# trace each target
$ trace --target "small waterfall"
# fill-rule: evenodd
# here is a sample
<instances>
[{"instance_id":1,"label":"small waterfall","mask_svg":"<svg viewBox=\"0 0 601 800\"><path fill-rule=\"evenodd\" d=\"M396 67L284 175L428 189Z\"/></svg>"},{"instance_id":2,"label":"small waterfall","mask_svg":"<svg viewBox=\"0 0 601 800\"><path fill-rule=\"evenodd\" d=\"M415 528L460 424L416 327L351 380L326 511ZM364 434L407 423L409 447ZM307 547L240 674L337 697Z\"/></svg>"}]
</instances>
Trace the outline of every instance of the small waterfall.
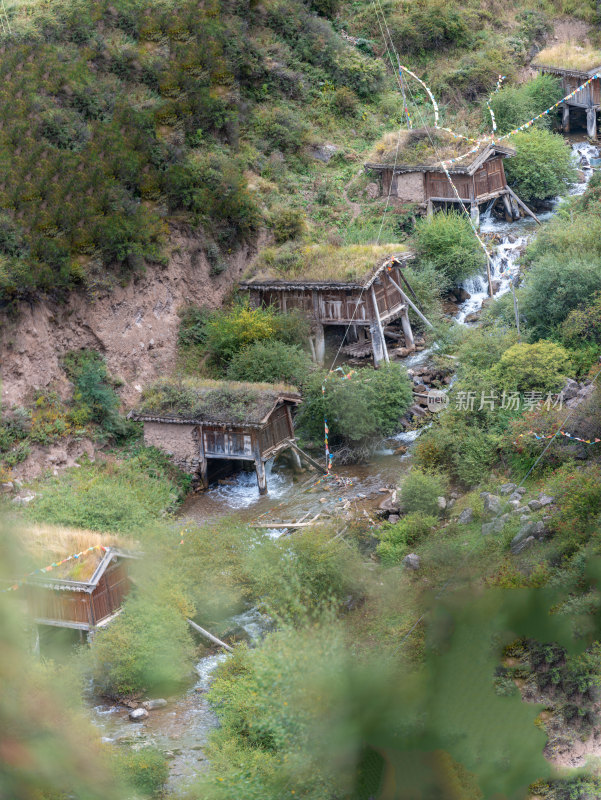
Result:
<instances>
[{"instance_id":1,"label":"small waterfall","mask_svg":"<svg viewBox=\"0 0 601 800\"><path fill-rule=\"evenodd\" d=\"M498 239L492 253L491 262L491 278L499 284L494 298L498 298L510 290L512 281L519 273L519 259L528 243L536 231L535 221L528 217L512 222L507 222L494 217L490 208L482 215L480 231L484 234L494 236ZM571 186L567 196L581 195L584 191L593 173L592 165L599 155L599 149L585 141L572 144L572 156L574 164L583 174L583 179ZM486 273L468 279L461 286L472 296L462 304L455 319L461 324L465 324L465 320L468 315L479 310L488 296L488 283ZM556 197L553 202L551 210L537 215L542 222L553 216L558 205L565 201L565 197Z\"/></svg>"}]
</instances>

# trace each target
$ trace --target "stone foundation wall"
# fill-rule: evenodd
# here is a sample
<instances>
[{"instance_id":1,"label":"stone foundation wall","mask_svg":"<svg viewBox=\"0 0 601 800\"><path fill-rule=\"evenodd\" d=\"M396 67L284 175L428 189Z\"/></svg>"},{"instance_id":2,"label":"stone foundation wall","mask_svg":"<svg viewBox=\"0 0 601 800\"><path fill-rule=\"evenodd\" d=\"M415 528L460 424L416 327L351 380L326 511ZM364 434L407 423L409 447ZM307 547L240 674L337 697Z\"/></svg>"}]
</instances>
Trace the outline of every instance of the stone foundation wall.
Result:
<instances>
[{"instance_id":1,"label":"stone foundation wall","mask_svg":"<svg viewBox=\"0 0 601 800\"><path fill-rule=\"evenodd\" d=\"M197 472L199 465L199 457L200 447L198 439L198 433L194 425L178 424L174 423L144 422L144 442L146 446L154 446L171 456L175 464L186 472L193 473Z\"/></svg>"}]
</instances>

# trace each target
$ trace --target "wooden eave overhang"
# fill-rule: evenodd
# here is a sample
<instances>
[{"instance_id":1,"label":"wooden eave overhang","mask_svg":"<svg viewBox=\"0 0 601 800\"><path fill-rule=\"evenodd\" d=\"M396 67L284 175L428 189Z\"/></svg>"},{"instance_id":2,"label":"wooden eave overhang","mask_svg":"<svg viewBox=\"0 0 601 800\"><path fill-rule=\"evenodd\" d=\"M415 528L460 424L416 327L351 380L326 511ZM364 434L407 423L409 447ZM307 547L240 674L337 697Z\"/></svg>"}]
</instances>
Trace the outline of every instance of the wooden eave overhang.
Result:
<instances>
[{"instance_id":1,"label":"wooden eave overhang","mask_svg":"<svg viewBox=\"0 0 601 800\"><path fill-rule=\"evenodd\" d=\"M94 591L109 565L115 557L130 559L135 559L140 558L140 554L133 553L129 551L123 550L109 546L89 581L76 581L67 579L44 577L37 578L33 575L24 582L27 584L50 589L82 592L91 594Z\"/></svg>"},{"instance_id":2,"label":"wooden eave overhang","mask_svg":"<svg viewBox=\"0 0 601 800\"><path fill-rule=\"evenodd\" d=\"M557 74L562 76L571 77L582 79L583 82L597 74L601 74L601 65L589 70L579 70L571 68L564 68L550 65L538 64L533 64L534 68L541 71Z\"/></svg>"},{"instance_id":3,"label":"wooden eave overhang","mask_svg":"<svg viewBox=\"0 0 601 800\"><path fill-rule=\"evenodd\" d=\"M512 148L496 144L490 144L471 162L461 165L449 165L446 170L451 174L457 174L472 175L479 169L481 165L493 155L500 155L503 157L511 157L517 152ZM382 171L391 170L395 174L399 174L417 172L429 172L446 173L441 164L422 165L394 164L367 162L364 166L365 170Z\"/></svg>"},{"instance_id":4,"label":"wooden eave overhang","mask_svg":"<svg viewBox=\"0 0 601 800\"><path fill-rule=\"evenodd\" d=\"M281 280L275 279L249 280L240 282L239 287L245 290L255 289L284 291L313 290L354 290L367 290L378 279L384 269L392 262L399 266L404 266L406 262L413 260L415 256L414 252L396 254L389 257L365 280L361 282L357 280L347 281L313 281L300 277L294 280Z\"/></svg>"}]
</instances>

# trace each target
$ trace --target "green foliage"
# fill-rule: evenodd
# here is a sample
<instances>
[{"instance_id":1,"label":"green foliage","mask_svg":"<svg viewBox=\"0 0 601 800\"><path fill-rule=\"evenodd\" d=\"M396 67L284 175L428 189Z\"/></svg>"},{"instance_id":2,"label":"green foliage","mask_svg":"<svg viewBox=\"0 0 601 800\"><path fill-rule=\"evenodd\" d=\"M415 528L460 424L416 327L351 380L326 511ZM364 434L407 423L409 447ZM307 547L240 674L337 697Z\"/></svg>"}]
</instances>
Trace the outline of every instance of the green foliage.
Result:
<instances>
[{"instance_id":1,"label":"green foliage","mask_svg":"<svg viewBox=\"0 0 601 800\"><path fill-rule=\"evenodd\" d=\"M282 153L295 153L306 143L309 129L301 115L285 107L258 106L255 112L253 127L259 139L259 147L267 153L278 151Z\"/></svg>"},{"instance_id":2,"label":"green foliage","mask_svg":"<svg viewBox=\"0 0 601 800\"><path fill-rule=\"evenodd\" d=\"M456 46L463 47L470 44L473 37L472 28L473 21L470 11L462 7L457 7L439 0L421 0L418 2L409 4L391 15L389 23L392 38L398 51L419 54Z\"/></svg>"},{"instance_id":3,"label":"green foliage","mask_svg":"<svg viewBox=\"0 0 601 800\"><path fill-rule=\"evenodd\" d=\"M307 329L307 322L298 314L279 314L272 308L251 308L247 305L237 305L229 312L214 312L206 322L206 346L213 362L220 367L225 368L237 353L255 342L277 340L290 345L302 342Z\"/></svg>"},{"instance_id":4,"label":"green foliage","mask_svg":"<svg viewBox=\"0 0 601 800\"><path fill-rule=\"evenodd\" d=\"M189 479L171 465L166 455L152 448L140 448L138 454L122 462L97 462L64 471L61 475L46 481L40 494L26 511L32 520L79 528L120 533L139 533L153 525L157 519L177 503L189 486Z\"/></svg>"},{"instance_id":5,"label":"green foliage","mask_svg":"<svg viewBox=\"0 0 601 800\"><path fill-rule=\"evenodd\" d=\"M568 352L562 347L552 342L542 340L533 344L521 343L515 344L505 351L493 371L494 376L504 388L518 390L522 392L533 390L556 391L561 388L570 369L570 361Z\"/></svg>"},{"instance_id":6,"label":"green foliage","mask_svg":"<svg viewBox=\"0 0 601 800\"><path fill-rule=\"evenodd\" d=\"M522 292L521 309L527 320L530 337L535 338L553 334L572 310L579 308L587 298L592 298L601 288L601 273L598 267L598 262L589 257L573 253L556 255L552 252L538 258L528 271Z\"/></svg>"},{"instance_id":7,"label":"green foliage","mask_svg":"<svg viewBox=\"0 0 601 800\"><path fill-rule=\"evenodd\" d=\"M592 534L599 530L599 521L601 517L601 470L598 465L591 465L584 468L576 468L570 464L566 464L556 471L549 481L546 488L556 498L558 509L554 517L554 527L560 533L572 552Z\"/></svg>"},{"instance_id":8,"label":"green foliage","mask_svg":"<svg viewBox=\"0 0 601 800\"><path fill-rule=\"evenodd\" d=\"M453 286L482 270L486 262L486 257L466 217L456 212L448 213L439 213L430 218L423 218L418 220L415 231L416 243L416 251L421 261L432 264L436 269L443 273Z\"/></svg>"},{"instance_id":9,"label":"green foliage","mask_svg":"<svg viewBox=\"0 0 601 800\"><path fill-rule=\"evenodd\" d=\"M601 291L597 293L578 308L571 310L561 325L561 337L568 346L577 346L584 342L589 342L597 344L601 343Z\"/></svg>"},{"instance_id":10,"label":"green foliage","mask_svg":"<svg viewBox=\"0 0 601 800\"><path fill-rule=\"evenodd\" d=\"M377 548L377 552L382 562L387 565L393 565L398 564L406 553L408 548L419 542L421 538L427 536L436 525L438 521L437 516L430 516L424 515L423 511L415 511L400 519L396 524L385 526L380 533L380 543Z\"/></svg>"},{"instance_id":11,"label":"green foliage","mask_svg":"<svg viewBox=\"0 0 601 800\"><path fill-rule=\"evenodd\" d=\"M122 747L115 750L114 759L117 773L123 782L146 797L160 797L167 780L169 771L167 760L161 751L151 746L146 746L136 750L129 747Z\"/></svg>"},{"instance_id":12,"label":"green foliage","mask_svg":"<svg viewBox=\"0 0 601 800\"><path fill-rule=\"evenodd\" d=\"M516 86L505 86L498 92L492 95L490 104L495 115L498 130L500 134L505 134L521 125L525 121L531 119L551 106L562 96L561 83L557 78L551 75L540 75L526 83ZM541 128L549 128L551 121L550 116L546 115L535 124ZM484 106L483 111L486 126L490 126L490 115L488 109Z\"/></svg>"},{"instance_id":13,"label":"green foliage","mask_svg":"<svg viewBox=\"0 0 601 800\"><path fill-rule=\"evenodd\" d=\"M270 221L276 243L281 244L287 241L298 238L303 232L306 226L304 214L300 209L289 207L278 207L272 212Z\"/></svg>"},{"instance_id":14,"label":"green foliage","mask_svg":"<svg viewBox=\"0 0 601 800\"><path fill-rule=\"evenodd\" d=\"M324 429L324 416L328 422L331 447L358 446L363 443L390 435L397 431L399 421L412 402L411 387L405 372L395 363L376 370L367 368L356 370L350 378L344 379L337 373L314 373L306 384L303 403L297 418L297 427L304 436L316 441L322 441ZM324 384L326 392L321 392Z\"/></svg>"},{"instance_id":15,"label":"green foliage","mask_svg":"<svg viewBox=\"0 0 601 800\"><path fill-rule=\"evenodd\" d=\"M273 383L287 383L298 387L304 384L315 367L307 354L297 345L289 345L276 340L254 342L234 355L227 369L226 376L229 380L240 381L253 381Z\"/></svg>"},{"instance_id":16,"label":"green foliage","mask_svg":"<svg viewBox=\"0 0 601 800\"><path fill-rule=\"evenodd\" d=\"M142 596L131 594L124 603L122 612L111 625L96 632L90 654L95 684L102 693L115 697L132 694L139 691L165 693L180 687L190 674L194 649L188 625L184 617L178 610L148 594ZM149 774L148 781L153 779Z\"/></svg>"},{"instance_id":17,"label":"green foliage","mask_svg":"<svg viewBox=\"0 0 601 800\"><path fill-rule=\"evenodd\" d=\"M448 488L448 484L445 477L441 474L431 473L418 469L412 469L402 483L400 493L401 506L404 511L410 513L414 512L432 516L440 514L437 498L445 495Z\"/></svg>"},{"instance_id":18,"label":"green foliage","mask_svg":"<svg viewBox=\"0 0 601 800\"><path fill-rule=\"evenodd\" d=\"M351 598L357 599L362 591L362 560L342 539L334 540L335 530L328 528L307 529L301 537L284 537L274 542L266 542L252 551L247 567L251 578L253 588L268 613L283 622L301 625L308 619L317 619L330 610L338 611Z\"/></svg>"},{"instance_id":19,"label":"green foliage","mask_svg":"<svg viewBox=\"0 0 601 800\"><path fill-rule=\"evenodd\" d=\"M571 158L571 151L563 137L541 129L533 128L519 133L512 137L511 144L517 150L516 155L505 161L505 170L508 182L525 203L535 203L547 200L565 192L569 184L575 180L576 174Z\"/></svg>"}]
</instances>

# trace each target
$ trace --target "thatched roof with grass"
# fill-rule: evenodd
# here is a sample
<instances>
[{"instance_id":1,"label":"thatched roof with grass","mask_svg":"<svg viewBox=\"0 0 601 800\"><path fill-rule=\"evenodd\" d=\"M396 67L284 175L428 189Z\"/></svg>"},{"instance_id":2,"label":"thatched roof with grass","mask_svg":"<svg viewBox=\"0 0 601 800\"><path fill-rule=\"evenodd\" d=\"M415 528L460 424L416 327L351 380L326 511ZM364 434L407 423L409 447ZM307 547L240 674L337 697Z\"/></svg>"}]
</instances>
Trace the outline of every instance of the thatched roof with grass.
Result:
<instances>
[{"instance_id":1,"label":"thatched roof with grass","mask_svg":"<svg viewBox=\"0 0 601 800\"><path fill-rule=\"evenodd\" d=\"M573 75L585 78L590 77L597 72L601 72L601 50L588 45L584 46L571 42L563 42L544 49L533 59L532 65L539 69L560 74Z\"/></svg>"},{"instance_id":2,"label":"thatched roof with grass","mask_svg":"<svg viewBox=\"0 0 601 800\"><path fill-rule=\"evenodd\" d=\"M366 170L378 170L393 169L396 173L409 172L444 172L440 162L460 157L473 149L474 143L454 136L442 130L431 128L421 128L387 133L375 144L365 165ZM448 165L448 172L455 173L473 174L486 159L497 153L503 156L515 155L515 151L511 148L488 141L483 143L462 161Z\"/></svg>"},{"instance_id":3,"label":"thatched roof with grass","mask_svg":"<svg viewBox=\"0 0 601 800\"><path fill-rule=\"evenodd\" d=\"M293 245L285 245L279 248L265 248L253 264L252 273L240 286L246 289L254 288L297 289L303 287L311 289L325 289L338 287L363 289L369 287L392 258L402 263L413 258L413 254L401 243L379 245L356 245L338 246L326 244L317 244L305 246Z\"/></svg>"},{"instance_id":4,"label":"thatched roof with grass","mask_svg":"<svg viewBox=\"0 0 601 800\"><path fill-rule=\"evenodd\" d=\"M175 423L255 427L260 427L267 419L275 407L285 401L296 403L300 402L300 394L295 387L284 384L250 383L187 378L182 380L172 379L163 379L145 388L137 406L128 416L135 420Z\"/></svg>"}]
</instances>

